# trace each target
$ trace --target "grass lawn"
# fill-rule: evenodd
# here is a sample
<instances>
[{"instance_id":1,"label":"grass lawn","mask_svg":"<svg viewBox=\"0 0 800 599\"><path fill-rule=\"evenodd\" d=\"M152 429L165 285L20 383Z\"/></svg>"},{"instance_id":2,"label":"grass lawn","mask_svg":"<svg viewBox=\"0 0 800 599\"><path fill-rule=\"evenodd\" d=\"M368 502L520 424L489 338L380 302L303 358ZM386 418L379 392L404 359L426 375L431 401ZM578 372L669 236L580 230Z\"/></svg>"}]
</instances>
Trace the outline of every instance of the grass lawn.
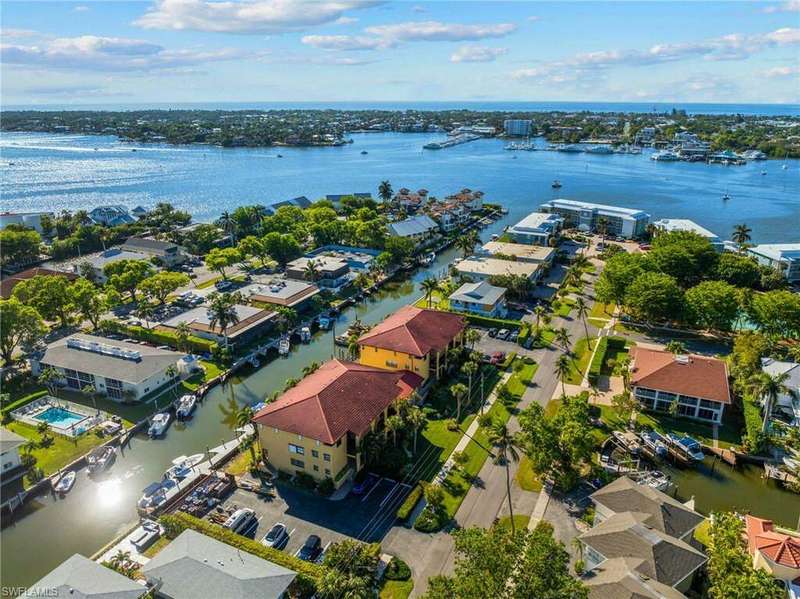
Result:
<instances>
[{"instance_id":1,"label":"grass lawn","mask_svg":"<svg viewBox=\"0 0 800 599\"><path fill-rule=\"evenodd\" d=\"M619 349L609 348L606 352L601 370L601 375L605 375L609 376L613 374L614 368L623 357L627 355L629 350L625 347Z\"/></svg>"},{"instance_id":2,"label":"grass lawn","mask_svg":"<svg viewBox=\"0 0 800 599\"><path fill-rule=\"evenodd\" d=\"M523 490L537 492L541 492L542 488L542 484L538 476L533 472L530 461L526 456L522 456L519 465L518 471L516 475L516 479L519 485Z\"/></svg>"},{"instance_id":3,"label":"grass lawn","mask_svg":"<svg viewBox=\"0 0 800 599\"><path fill-rule=\"evenodd\" d=\"M413 589L415 583L410 579L405 581L387 580L385 579L381 586L379 594L379 599L405 599L409 596Z\"/></svg>"},{"instance_id":4,"label":"grass lawn","mask_svg":"<svg viewBox=\"0 0 800 599\"><path fill-rule=\"evenodd\" d=\"M567 384L580 384L583 378L583 373L587 370L594 345L589 346L585 337L581 337L575 345L573 349L573 355L571 359L571 366L570 373L566 380ZM588 340L593 342L595 338Z\"/></svg>"},{"instance_id":5,"label":"grass lawn","mask_svg":"<svg viewBox=\"0 0 800 599\"><path fill-rule=\"evenodd\" d=\"M616 303L612 302L608 304L604 304L600 302L595 302L589 314L590 318L602 319L606 319L606 320L611 318L616 307Z\"/></svg>"},{"instance_id":6,"label":"grass lawn","mask_svg":"<svg viewBox=\"0 0 800 599\"><path fill-rule=\"evenodd\" d=\"M144 556L151 559L170 543L170 540L166 536L162 536L143 552Z\"/></svg>"},{"instance_id":7,"label":"grass lawn","mask_svg":"<svg viewBox=\"0 0 800 599\"><path fill-rule=\"evenodd\" d=\"M515 514L513 517L514 524L517 531L527 529L530 519L530 515L519 515ZM510 530L511 526L511 516L501 517L495 526L502 529Z\"/></svg>"},{"instance_id":8,"label":"grass lawn","mask_svg":"<svg viewBox=\"0 0 800 599\"><path fill-rule=\"evenodd\" d=\"M250 464L250 454L249 449L241 452L226 465L225 472L234 476L240 476L246 473Z\"/></svg>"},{"instance_id":9,"label":"grass lawn","mask_svg":"<svg viewBox=\"0 0 800 599\"><path fill-rule=\"evenodd\" d=\"M508 389L511 394L518 398L521 398L528 386L538 368L538 364L525 364L518 358L519 362L524 364L521 370L514 372L506 384Z\"/></svg>"},{"instance_id":10,"label":"grass lawn","mask_svg":"<svg viewBox=\"0 0 800 599\"><path fill-rule=\"evenodd\" d=\"M92 431L78 437L74 440L58 434L50 433L54 440L50 446L44 448L38 447L30 453L37 459L37 466L41 468L47 477L94 448L102 444L105 439L96 436ZM34 426L19 422L12 422L6 425L7 428L23 437L37 441L41 440L41 435Z\"/></svg>"},{"instance_id":11,"label":"grass lawn","mask_svg":"<svg viewBox=\"0 0 800 599\"><path fill-rule=\"evenodd\" d=\"M555 301L554 303L555 307L553 311L553 316L566 317L569 315L575 304L573 300L567 298Z\"/></svg>"},{"instance_id":12,"label":"grass lawn","mask_svg":"<svg viewBox=\"0 0 800 599\"><path fill-rule=\"evenodd\" d=\"M710 544L710 540L709 531L711 524L710 518L706 518L703 522L700 523L693 533L694 540L695 539L706 547Z\"/></svg>"}]
</instances>

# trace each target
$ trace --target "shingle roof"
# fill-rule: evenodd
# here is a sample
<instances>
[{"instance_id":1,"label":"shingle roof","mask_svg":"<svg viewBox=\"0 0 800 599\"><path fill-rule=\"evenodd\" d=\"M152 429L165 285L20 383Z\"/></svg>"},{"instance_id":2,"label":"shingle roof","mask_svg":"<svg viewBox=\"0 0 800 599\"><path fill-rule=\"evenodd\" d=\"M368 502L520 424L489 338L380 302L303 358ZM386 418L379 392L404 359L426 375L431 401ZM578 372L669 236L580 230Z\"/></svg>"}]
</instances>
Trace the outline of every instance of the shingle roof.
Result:
<instances>
[{"instance_id":1,"label":"shingle roof","mask_svg":"<svg viewBox=\"0 0 800 599\"><path fill-rule=\"evenodd\" d=\"M594 502L603 506L616 513L632 510L647 515L646 524L674 537L681 537L693 529L704 520L703 516L665 494L646 485L637 484L628 477L623 476L593 493L590 497Z\"/></svg>"},{"instance_id":2,"label":"shingle roof","mask_svg":"<svg viewBox=\"0 0 800 599\"><path fill-rule=\"evenodd\" d=\"M137 599L146 593L147 588L120 574L79 554L74 554L39 581L30 586L25 597L52 597L63 599Z\"/></svg>"},{"instance_id":3,"label":"shingle roof","mask_svg":"<svg viewBox=\"0 0 800 599\"><path fill-rule=\"evenodd\" d=\"M675 589L639 572L638 569L644 561L637 558L613 558L603 562L582 576L582 581L589 589L589 599L684 599L685 595Z\"/></svg>"},{"instance_id":4,"label":"shingle roof","mask_svg":"<svg viewBox=\"0 0 800 599\"><path fill-rule=\"evenodd\" d=\"M388 227L391 233L400 237L404 237L422 234L431 230L438 229L438 224L426 215L418 215L398 222L389 223Z\"/></svg>"},{"instance_id":5,"label":"shingle roof","mask_svg":"<svg viewBox=\"0 0 800 599\"><path fill-rule=\"evenodd\" d=\"M295 577L296 573L273 563L192 530L185 530L141 569L152 584L160 583L159 590L172 599L196 599L200 597L209 597L231 599L279 599Z\"/></svg>"},{"instance_id":6,"label":"shingle roof","mask_svg":"<svg viewBox=\"0 0 800 599\"><path fill-rule=\"evenodd\" d=\"M400 352L420 357L424 356L433 350L441 351L465 329L466 323L463 317L450 313L419 308L412 306L406 306L400 309L359 338L358 344Z\"/></svg>"},{"instance_id":7,"label":"shingle roof","mask_svg":"<svg viewBox=\"0 0 800 599\"><path fill-rule=\"evenodd\" d=\"M608 559L621 557L636 558L643 560L637 568L637 572L670 586L674 586L683 580L706 562L706 556L686 543L647 525L649 514L629 511L615 514L580 536L581 541Z\"/></svg>"},{"instance_id":8,"label":"shingle roof","mask_svg":"<svg viewBox=\"0 0 800 599\"><path fill-rule=\"evenodd\" d=\"M406 371L390 371L338 360L330 360L254 415L253 421L258 424L301 435L329 444L334 444L348 432L358 435L365 433L376 418L397 399L409 396L423 381L419 375Z\"/></svg>"},{"instance_id":9,"label":"shingle roof","mask_svg":"<svg viewBox=\"0 0 800 599\"><path fill-rule=\"evenodd\" d=\"M783 533L776 532L772 521L747 515L745 518L746 530L748 538L748 547L751 553L759 551L772 562L800 571L800 538Z\"/></svg>"},{"instance_id":10,"label":"shingle roof","mask_svg":"<svg viewBox=\"0 0 800 599\"><path fill-rule=\"evenodd\" d=\"M631 385L711 400L727 404L731 404L727 366L723 360L691 354L680 359L670 352L637 347L631 350L632 366Z\"/></svg>"},{"instance_id":11,"label":"shingle roof","mask_svg":"<svg viewBox=\"0 0 800 599\"><path fill-rule=\"evenodd\" d=\"M0 427L0 453L4 453L21 446L27 442L25 438L4 427Z\"/></svg>"},{"instance_id":12,"label":"shingle roof","mask_svg":"<svg viewBox=\"0 0 800 599\"><path fill-rule=\"evenodd\" d=\"M167 251L167 250L177 248L177 244L170 242L154 239L146 238L130 237L124 242L123 247L142 249L146 250Z\"/></svg>"}]
</instances>

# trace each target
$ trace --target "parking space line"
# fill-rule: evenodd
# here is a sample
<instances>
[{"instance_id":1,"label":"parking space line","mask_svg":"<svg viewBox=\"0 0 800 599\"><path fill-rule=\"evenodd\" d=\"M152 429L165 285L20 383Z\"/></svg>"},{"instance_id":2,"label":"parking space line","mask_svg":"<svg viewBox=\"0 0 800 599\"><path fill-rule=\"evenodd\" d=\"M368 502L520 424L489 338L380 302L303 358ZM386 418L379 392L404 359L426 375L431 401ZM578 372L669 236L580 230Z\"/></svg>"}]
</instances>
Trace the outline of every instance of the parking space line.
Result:
<instances>
[{"instance_id":1,"label":"parking space line","mask_svg":"<svg viewBox=\"0 0 800 599\"><path fill-rule=\"evenodd\" d=\"M371 493L383 482L384 478L382 476L370 489L364 496L360 501L365 502Z\"/></svg>"},{"instance_id":2,"label":"parking space line","mask_svg":"<svg viewBox=\"0 0 800 599\"><path fill-rule=\"evenodd\" d=\"M291 532L288 533L288 536L291 537L294 533L296 531L296 527L292 529Z\"/></svg>"},{"instance_id":3,"label":"parking space line","mask_svg":"<svg viewBox=\"0 0 800 599\"><path fill-rule=\"evenodd\" d=\"M391 497L394 494L395 490L399 488L401 486L397 483L394 484L394 485L386 495L383 499L380 504L381 509L385 504Z\"/></svg>"}]
</instances>

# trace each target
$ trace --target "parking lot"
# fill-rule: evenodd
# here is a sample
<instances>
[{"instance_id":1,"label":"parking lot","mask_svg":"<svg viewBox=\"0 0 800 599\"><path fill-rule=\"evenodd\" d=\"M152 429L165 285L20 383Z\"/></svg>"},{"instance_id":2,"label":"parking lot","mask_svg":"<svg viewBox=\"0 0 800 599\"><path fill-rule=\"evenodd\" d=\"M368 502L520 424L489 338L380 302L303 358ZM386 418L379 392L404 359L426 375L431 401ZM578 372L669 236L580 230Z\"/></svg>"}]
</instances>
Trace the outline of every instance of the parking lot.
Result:
<instances>
[{"instance_id":1,"label":"parking lot","mask_svg":"<svg viewBox=\"0 0 800 599\"><path fill-rule=\"evenodd\" d=\"M349 495L340 501L333 501L282 482L276 482L276 494L271 499L239 488L221 505L228 510L245 507L255 510L258 520L258 526L247 531L247 537L260 541L273 525L280 522L286 525L290 537L283 550L294 555L302 546L308 536L314 534L321 538L323 547L349 537L368 542L380 541L392 526L397 508L408 488L388 479L383 479L362 496Z\"/></svg>"}]
</instances>

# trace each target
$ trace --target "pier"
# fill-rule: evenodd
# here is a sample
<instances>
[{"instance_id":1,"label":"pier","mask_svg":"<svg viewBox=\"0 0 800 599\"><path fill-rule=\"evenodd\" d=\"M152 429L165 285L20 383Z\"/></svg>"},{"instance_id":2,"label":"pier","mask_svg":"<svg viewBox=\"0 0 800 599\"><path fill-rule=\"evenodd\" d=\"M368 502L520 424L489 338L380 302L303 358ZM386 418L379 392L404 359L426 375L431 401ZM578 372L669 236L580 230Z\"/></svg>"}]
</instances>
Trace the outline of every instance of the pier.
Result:
<instances>
[{"instance_id":1,"label":"pier","mask_svg":"<svg viewBox=\"0 0 800 599\"><path fill-rule=\"evenodd\" d=\"M480 139L480 136L472 134L461 134L441 142L431 142L423 146L424 149L438 150L474 141Z\"/></svg>"}]
</instances>

